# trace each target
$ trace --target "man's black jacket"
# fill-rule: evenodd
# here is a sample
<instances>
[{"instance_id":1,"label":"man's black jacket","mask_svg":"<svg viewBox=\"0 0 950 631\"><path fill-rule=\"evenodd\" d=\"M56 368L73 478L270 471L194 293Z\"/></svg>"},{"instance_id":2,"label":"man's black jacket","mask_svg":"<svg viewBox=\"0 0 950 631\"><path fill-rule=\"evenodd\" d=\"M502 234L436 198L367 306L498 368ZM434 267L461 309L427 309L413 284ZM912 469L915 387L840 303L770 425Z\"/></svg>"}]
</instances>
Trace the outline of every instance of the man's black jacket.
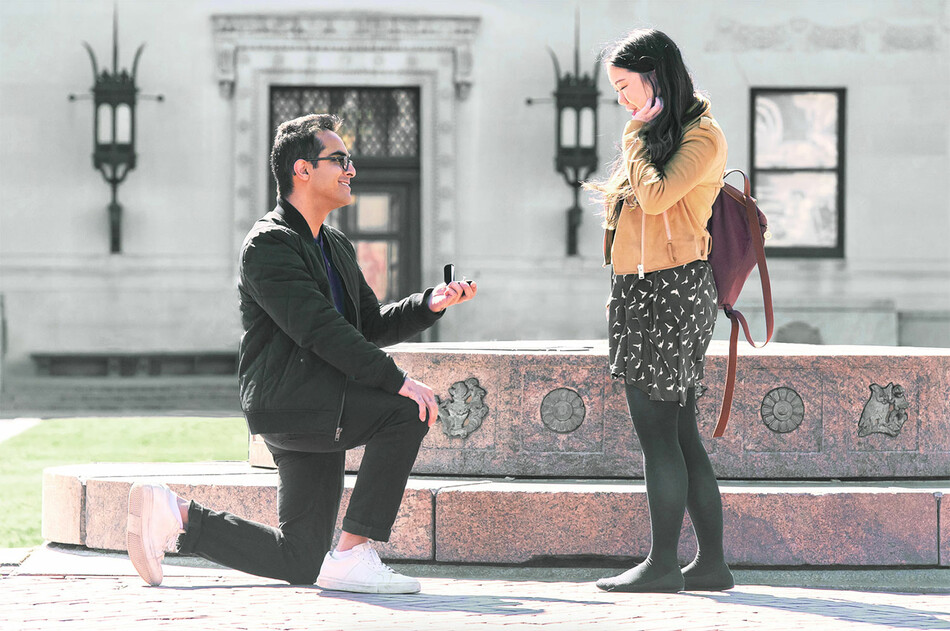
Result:
<instances>
[{"instance_id":1,"label":"man's black jacket","mask_svg":"<svg viewBox=\"0 0 950 631\"><path fill-rule=\"evenodd\" d=\"M341 278L345 291L345 316L335 309L323 256L305 219L288 201L281 199L277 207L255 223L241 246L239 288L243 333L240 346L239 375L242 405L251 433L318 433L339 436L339 422L349 380L397 394L406 375L380 347L404 341L435 323L442 314L429 311L427 303L431 288L382 307L359 269L353 247L342 232L324 224L323 239L328 255Z\"/></svg>"}]
</instances>

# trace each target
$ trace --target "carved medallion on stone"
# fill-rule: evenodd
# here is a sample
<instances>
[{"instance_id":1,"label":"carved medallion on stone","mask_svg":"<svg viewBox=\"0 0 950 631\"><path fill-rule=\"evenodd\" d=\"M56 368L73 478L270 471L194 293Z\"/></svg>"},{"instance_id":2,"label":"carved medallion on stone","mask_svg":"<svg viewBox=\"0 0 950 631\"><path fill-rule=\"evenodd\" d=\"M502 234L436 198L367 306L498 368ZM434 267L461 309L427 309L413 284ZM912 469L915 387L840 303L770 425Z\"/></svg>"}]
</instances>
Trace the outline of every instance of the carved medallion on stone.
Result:
<instances>
[{"instance_id":1,"label":"carved medallion on stone","mask_svg":"<svg viewBox=\"0 0 950 631\"><path fill-rule=\"evenodd\" d=\"M861 438L873 433L881 433L893 436L899 434L908 417L906 410L910 405L905 396L904 388L898 384L889 383L885 388L875 383L870 385L871 396L865 405L858 423L858 434Z\"/></svg>"},{"instance_id":2,"label":"carved medallion on stone","mask_svg":"<svg viewBox=\"0 0 950 631\"><path fill-rule=\"evenodd\" d=\"M779 387L768 392L763 399L760 409L760 415L764 424L771 430L777 433L788 433L798 428L803 420L804 416L804 404L800 395L793 389L786 387Z\"/></svg>"},{"instance_id":3,"label":"carved medallion on stone","mask_svg":"<svg viewBox=\"0 0 950 631\"><path fill-rule=\"evenodd\" d=\"M472 377L462 381L456 382L449 387L449 397L446 401L436 397L439 409L439 420L442 424L442 429L446 436L466 438L479 428L490 410L483 401L488 392L479 385L477 378Z\"/></svg>"},{"instance_id":4,"label":"carved medallion on stone","mask_svg":"<svg viewBox=\"0 0 950 631\"><path fill-rule=\"evenodd\" d=\"M542 421L547 428L558 433L569 433L575 431L582 423L586 415L586 410L582 399L576 391L568 388L558 388L548 393L542 401L540 409Z\"/></svg>"}]
</instances>

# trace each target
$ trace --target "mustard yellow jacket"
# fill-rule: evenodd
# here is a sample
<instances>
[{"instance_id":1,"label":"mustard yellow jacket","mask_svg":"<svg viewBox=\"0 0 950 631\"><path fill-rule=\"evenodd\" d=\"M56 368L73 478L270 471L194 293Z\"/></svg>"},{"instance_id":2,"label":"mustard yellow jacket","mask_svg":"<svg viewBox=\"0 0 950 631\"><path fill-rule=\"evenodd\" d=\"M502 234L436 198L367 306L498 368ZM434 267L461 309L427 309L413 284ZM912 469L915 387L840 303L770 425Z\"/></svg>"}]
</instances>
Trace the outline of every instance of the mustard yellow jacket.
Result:
<instances>
[{"instance_id":1,"label":"mustard yellow jacket","mask_svg":"<svg viewBox=\"0 0 950 631\"><path fill-rule=\"evenodd\" d=\"M614 274L642 273L679 266L697 260L707 260L710 247L710 237L706 225L711 215L711 207L722 186L727 157L727 145L724 134L707 107L702 114L685 126L682 143L666 164L662 173L649 161L644 144L639 137L643 122L630 120L624 129L622 141L623 153L633 193L624 203L615 230L607 230L604 241L605 265L613 263Z\"/></svg>"}]
</instances>

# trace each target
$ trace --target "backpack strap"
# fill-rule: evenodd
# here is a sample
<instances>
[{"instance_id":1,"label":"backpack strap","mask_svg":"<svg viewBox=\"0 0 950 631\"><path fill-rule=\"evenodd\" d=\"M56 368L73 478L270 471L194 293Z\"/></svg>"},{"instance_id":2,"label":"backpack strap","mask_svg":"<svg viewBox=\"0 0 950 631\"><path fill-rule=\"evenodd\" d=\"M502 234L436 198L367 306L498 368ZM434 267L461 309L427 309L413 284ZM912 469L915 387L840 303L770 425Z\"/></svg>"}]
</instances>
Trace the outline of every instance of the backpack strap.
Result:
<instances>
[{"instance_id":1,"label":"backpack strap","mask_svg":"<svg viewBox=\"0 0 950 631\"><path fill-rule=\"evenodd\" d=\"M738 313L746 338L753 347L760 348L769 342L773 336L774 322L773 308L771 287L764 250L764 238L753 238L752 240L756 255L762 292L766 322L767 337L761 345L757 345L752 338L748 325L739 312L732 311ZM737 169L725 173L726 176L733 172L738 172L744 177L744 201L751 235L761 235L761 228L758 217L759 213L754 199L751 195L751 184L749 178L741 171Z\"/></svg>"},{"instance_id":2,"label":"backpack strap","mask_svg":"<svg viewBox=\"0 0 950 631\"><path fill-rule=\"evenodd\" d=\"M729 346L729 352L727 368L727 375L720 414L717 424L714 430L713 437L717 438L722 436L729 418L733 398L736 373L737 357L737 349L739 326L737 319L730 317L731 325L731 330Z\"/></svg>"},{"instance_id":3,"label":"backpack strap","mask_svg":"<svg viewBox=\"0 0 950 631\"><path fill-rule=\"evenodd\" d=\"M768 273L764 249L764 239L754 237L761 234L757 208L751 194L751 182L742 170L734 169L725 173L723 178L735 172L740 173L744 178L743 202L746 209L750 232L756 255L762 291L766 322L767 336L763 344L756 344L752 337L746 320L739 310L725 308L724 313L732 323L729 346L729 356L727 366L727 375L720 415L713 434L714 437L722 437L729 418L733 398L737 364L737 354L738 336L740 324L749 343L756 348L764 347L773 337L774 319L770 280Z\"/></svg>"}]
</instances>

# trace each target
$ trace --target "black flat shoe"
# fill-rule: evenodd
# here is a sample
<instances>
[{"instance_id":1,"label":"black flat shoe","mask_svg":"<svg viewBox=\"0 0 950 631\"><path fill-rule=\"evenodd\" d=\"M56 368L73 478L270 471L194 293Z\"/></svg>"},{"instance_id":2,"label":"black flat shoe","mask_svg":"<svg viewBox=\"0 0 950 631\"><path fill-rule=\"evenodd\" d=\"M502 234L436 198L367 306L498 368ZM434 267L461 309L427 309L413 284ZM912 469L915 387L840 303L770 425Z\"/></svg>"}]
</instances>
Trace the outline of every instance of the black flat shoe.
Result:
<instances>
[{"instance_id":1,"label":"black flat shoe","mask_svg":"<svg viewBox=\"0 0 950 631\"><path fill-rule=\"evenodd\" d=\"M639 593L676 593L684 590L684 577L678 569L652 580L646 581L634 579L632 576L637 568L634 568L618 576L599 579L595 584L599 589L612 592Z\"/></svg>"},{"instance_id":2,"label":"black flat shoe","mask_svg":"<svg viewBox=\"0 0 950 631\"><path fill-rule=\"evenodd\" d=\"M733 576L727 565L724 564L711 572L699 575L684 575L684 591L724 591L733 588L735 585Z\"/></svg>"}]
</instances>

